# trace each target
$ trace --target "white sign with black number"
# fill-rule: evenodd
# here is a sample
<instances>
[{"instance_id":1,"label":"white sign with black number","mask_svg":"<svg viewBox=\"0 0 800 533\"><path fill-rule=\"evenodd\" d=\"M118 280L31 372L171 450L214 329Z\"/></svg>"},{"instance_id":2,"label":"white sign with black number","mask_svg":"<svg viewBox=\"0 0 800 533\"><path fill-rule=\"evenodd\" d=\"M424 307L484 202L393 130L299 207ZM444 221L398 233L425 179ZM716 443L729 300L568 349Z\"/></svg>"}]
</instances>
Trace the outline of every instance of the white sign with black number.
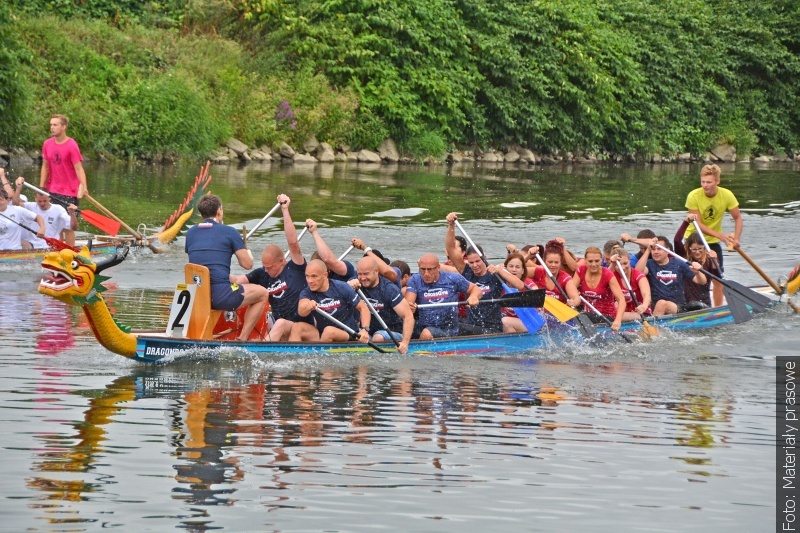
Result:
<instances>
[{"instance_id":1,"label":"white sign with black number","mask_svg":"<svg viewBox=\"0 0 800 533\"><path fill-rule=\"evenodd\" d=\"M172 304L170 308L170 314L165 335L172 337L186 337L193 306L197 285L193 284L177 284Z\"/></svg>"}]
</instances>

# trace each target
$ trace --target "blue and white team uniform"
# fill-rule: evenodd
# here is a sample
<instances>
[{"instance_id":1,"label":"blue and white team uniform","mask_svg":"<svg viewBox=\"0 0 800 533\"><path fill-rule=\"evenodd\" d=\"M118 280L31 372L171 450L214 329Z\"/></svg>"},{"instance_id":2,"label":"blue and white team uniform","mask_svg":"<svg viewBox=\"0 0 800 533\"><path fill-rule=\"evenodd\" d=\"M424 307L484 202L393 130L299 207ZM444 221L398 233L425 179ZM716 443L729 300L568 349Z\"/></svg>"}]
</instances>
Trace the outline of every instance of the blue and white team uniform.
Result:
<instances>
[{"instance_id":1,"label":"blue and white team uniform","mask_svg":"<svg viewBox=\"0 0 800 533\"><path fill-rule=\"evenodd\" d=\"M249 282L253 284L258 284L266 288L269 294L269 300L270 310L275 320L282 318L294 322L302 322L313 323L313 317L300 317L297 312L297 308L301 292L307 285L305 275L307 263L299 265L289 260L279 276L272 278L262 266L250 272L246 276Z\"/></svg>"},{"instance_id":2,"label":"blue and white team uniform","mask_svg":"<svg viewBox=\"0 0 800 533\"><path fill-rule=\"evenodd\" d=\"M410 277L405 291L416 294L416 304L422 304L450 302L457 302L459 293L468 291L471 283L460 274L444 271L440 271L438 280L430 284L425 283L419 273L415 273ZM444 307L419 308L419 318L415 326L414 333L415 337L419 337L420 332L427 328L434 337L453 336L457 335L459 330L457 306L442 306Z\"/></svg>"},{"instance_id":3,"label":"blue and white team uniform","mask_svg":"<svg viewBox=\"0 0 800 533\"><path fill-rule=\"evenodd\" d=\"M503 332L501 305L493 304L483 304L468 308L466 318L462 323L461 334L470 333L475 334ZM465 278L479 287L483 293L481 299L494 299L500 297L503 292L502 284L495 275L488 272L481 276L477 276L470 267L466 266L463 273Z\"/></svg>"},{"instance_id":4,"label":"blue and white team uniform","mask_svg":"<svg viewBox=\"0 0 800 533\"><path fill-rule=\"evenodd\" d=\"M647 263L647 268L648 272L647 277L651 287L652 303L653 308L659 300L665 300L676 303L681 311L686 302L684 288L684 279L691 281L695 276L695 272L691 269L688 263L681 261L671 256L669 262L662 266L656 263L652 258L648 258Z\"/></svg>"},{"instance_id":5,"label":"blue and white team uniform","mask_svg":"<svg viewBox=\"0 0 800 533\"><path fill-rule=\"evenodd\" d=\"M361 290L386 324L390 332L398 334L402 332L403 324L402 318L394 311L394 307L403 301L403 296L396 283L392 282L382 276L378 276L378 285L372 288L367 288L362 286ZM375 334L384 330L383 326L376 320L372 320L370 324L370 336Z\"/></svg>"},{"instance_id":6,"label":"blue and white team uniform","mask_svg":"<svg viewBox=\"0 0 800 533\"><path fill-rule=\"evenodd\" d=\"M230 270L231 258L238 250L245 249L245 245L238 231L232 227L218 223L213 219L207 219L188 230L185 243L185 251L189 256L189 262L205 266L209 269L211 286L212 309L232 311L238 308L244 299L244 288L230 281Z\"/></svg>"},{"instance_id":7,"label":"blue and white team uniform","mask_svg":"<svg viewBox=\"0 0 800 533\"><path fill-rule=\"evenodd\" d=\"M328 291L320 292L311 291L310 287L305 287L299 295L299 299L308 299L318 303L318 308L326 312L355 331L359 329L359 318L356 314L356 307L360 300L356 292L346 283L342 281L329 279L329 286ZM328 326L339 327L317 312L311 312L316 323L316 327L320 333Z\"/></svg>"}]
</instances>

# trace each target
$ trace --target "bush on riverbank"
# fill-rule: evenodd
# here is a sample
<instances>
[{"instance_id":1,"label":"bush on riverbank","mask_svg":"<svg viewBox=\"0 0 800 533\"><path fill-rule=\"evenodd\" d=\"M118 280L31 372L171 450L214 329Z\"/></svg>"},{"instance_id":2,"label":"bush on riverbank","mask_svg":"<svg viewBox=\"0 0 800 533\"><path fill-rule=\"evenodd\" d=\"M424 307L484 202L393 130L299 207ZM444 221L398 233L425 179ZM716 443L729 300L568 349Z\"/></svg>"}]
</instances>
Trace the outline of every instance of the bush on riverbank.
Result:
<instances>
[{"instance_id":1,"label":"bush on riverbank","mask_svg":"<svg viewBox=\"0 0 800 533\"><path fill-rule=\"evenodd\" d=\"M203 155L232 135L251 145L301 144L311 135L330 144L375 149L385 137L393 137L404 151L418 157L458 144L501 147L518 143L544 153L560 149L621 154L701 154L717 143L730 142L742 156L774 149L800 151L800 5L786 0L768 0L754 4L748 0L629 0L588 4L579 0L510 0L497 5L479 0L389 0L382 2L323 2L319 0L166 0L144 3L127 0L87 0L66 5L49 0L12 1L14 21L0 36L16 43L14 54L0 53L0 66L11 63L16 77L0 85L0 111L14 110L4 133L22 145L37 146L43 138L49 112L66 112L74 120L71 132L85 148L130 156L150 156L162 153ZM70 22L44 14L56 10ZM293 119L281 118L288 104Z\"/></svg>"},{"instance_id":2,"label":"bush on riverbank","mask_svg":"<svg viewBox=\"0 0 800 533\"><path fill-rule=\"evenodd\" d=\"M17 65L15 70L27 84L30 103L21 113L12 143L30 147L39 145L46 134L49 115L55 111L71 117L70 132L87 152L134 157L150 157L165 154L204 156L233 135L250 144L277 144L283 141L299 143L313 133L335 141L343 141L353 122L356 100L350 90L335 91L323 76L300 71L288 80L286 76L262 74L253 67L253 57L233 41L212 36L180 35L177 30L162 30L131 24L120 29L100 20L72 20L68 25L53 16L30 17L20 16L14 27L16 37L35 59ZM281 102L290 102L296 121L285 124L276 119Z\"/></svg>"},{"instance_id":3,"label":"bush on riverbank","mask_svg":"<svg viewBox=\"0 0 800 533\"><path fill-rule=\"evenodd\" d=\"M440 130L448 141L499 145L518 142L539 150L572 149L618 153L701 153L717 142L732 142L745 155L757 144L762 148L800 148L800 113L797 77L800 72L800 9L797 4L779 0L752 3L748 0L632 0L594 3L572 0L486 2L482 0L400 0L368 3L305 1L269 2L262 0L243 0L236 5L242 15L239 27L262 34L265 49L299 65L310 63L324 72L335 85L353 85L363 104L388 121L391 135L401 141L423 131Z\"/></svg>"}]
</instances>

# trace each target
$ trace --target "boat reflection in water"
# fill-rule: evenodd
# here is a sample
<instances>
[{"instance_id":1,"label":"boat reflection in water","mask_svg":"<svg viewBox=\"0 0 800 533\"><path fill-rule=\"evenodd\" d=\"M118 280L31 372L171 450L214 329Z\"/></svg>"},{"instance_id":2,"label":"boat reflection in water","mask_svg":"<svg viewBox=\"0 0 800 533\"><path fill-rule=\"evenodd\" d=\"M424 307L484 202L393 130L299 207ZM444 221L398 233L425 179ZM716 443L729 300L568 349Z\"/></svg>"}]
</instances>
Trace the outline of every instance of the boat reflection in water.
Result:
<instances>
[{"instance_id":1,"label":"boat reflection in water","mask_svg":"<svg viewBox=\"0 0 800 533\"><path fill-rule=\"evenodd\" d=\"M715 423L728 423L732 407L702 394L702 386L666 406L655 398L622 401L607 391L572 394L551 383L507 383L458 374L437 375L429 369L398 368L371 373L370 366L357 364L346 369L321 369L281 373L248 367L240 361L231 366L202 362L169 368L137 368L132 374L116 378L103 389L70 392L88 402L82 420L65 423L72 428L64 434L41 433L34 436L40 443L29 484L43 495L30 504L52 523L92 522L99 518L80 503L97 498L131 476L131 459L124 456L149 442L148 455L171 458L172 474L161 471L167 464L141 464L139 475L148 477L181 504L180 520L198 530L197 520L209 520L200 506L230 506L238 502L237 492L247 487L242 497L253 499L253 486L258 486L258 503L242 503L273 509L303 506L301 493L322 486L354 489L360 486L391 488L407 475L403 482L424 487L431 479L450 487L470 481L452 472L451 454L462 448L477 454L494 454L543 459L556 444L578 440L597 446L611 437L639 447L641 443L704 449L725 441L715 435ZM683 458L673 452L687 476L707 476L713 468L695 453ZM567 374L577 373L576 364L504 360L525 370L552 367ZM646 419L641 432L618 432L613 427L621 413ZM637 367L619 363L588 367L601 374L638 373ZM119 428L111 432L113 422L138 427L133 438L120 443ZM576 416L576 409L593 411L593 417ZM164 485L165 476L174 477L174 486ZM665 440L664 427L676 426ZM696 381L698 376L686 375L686 381ZM161 422L153 423L152 412Z\"/></svg>"}]
</instances>

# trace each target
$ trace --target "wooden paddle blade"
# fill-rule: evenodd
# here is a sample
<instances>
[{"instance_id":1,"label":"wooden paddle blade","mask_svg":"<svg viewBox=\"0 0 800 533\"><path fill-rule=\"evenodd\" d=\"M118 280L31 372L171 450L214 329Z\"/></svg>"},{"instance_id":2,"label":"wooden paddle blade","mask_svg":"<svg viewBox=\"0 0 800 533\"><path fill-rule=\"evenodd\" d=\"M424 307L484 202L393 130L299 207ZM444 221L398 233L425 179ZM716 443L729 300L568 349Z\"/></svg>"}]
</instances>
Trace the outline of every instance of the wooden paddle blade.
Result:
<instances>
[{"instance_id":1,"label":"wooden paddle blade","mask_svg":"<svg viewBox=\"0 0 800 533\"><path fill-rule=\"evenodd\" d=\"M107 234L113 236L117 236L121 227L120 223L112 219L95 212L86 210L81 210L81 215L84 220Z\"/></svg>"},{"instance_id":2,"label":"wooden paddle blade","mask_svg":"<svg viewBox=\"0 0 800 533\"><path fill-rule=\"evenodd\" d=\"M561 322L564 323L578 316L579 312L553 297L548 296L544 298L544 308Z\"/></svg>"},{"instance_id":3,"label":"wooden paddle blade","mask_svg":"<svg viewBox=\"0 0 800 533\"><path fill-rule=\"evenodd\" d=\"M753 308L755 312L763 312L772 305L773 301L767 296L757 292L735 281L725 279L721 281L725 289L737 295L742 300ZM727 293L724 289L725 294L727 300Z\"/></svg>"},{"instance_id":4,"label":"wooden paddle blade","mask_svg":"<svg viewBox=\"0 0 800 533\"><path fill-rule=\"evenodd\" d=\"M723 292L735 323L740 324L748 321L752 319L752 316L746 302L736 293L725 286L723 287Z\"/></svg>"}]
</instances>

